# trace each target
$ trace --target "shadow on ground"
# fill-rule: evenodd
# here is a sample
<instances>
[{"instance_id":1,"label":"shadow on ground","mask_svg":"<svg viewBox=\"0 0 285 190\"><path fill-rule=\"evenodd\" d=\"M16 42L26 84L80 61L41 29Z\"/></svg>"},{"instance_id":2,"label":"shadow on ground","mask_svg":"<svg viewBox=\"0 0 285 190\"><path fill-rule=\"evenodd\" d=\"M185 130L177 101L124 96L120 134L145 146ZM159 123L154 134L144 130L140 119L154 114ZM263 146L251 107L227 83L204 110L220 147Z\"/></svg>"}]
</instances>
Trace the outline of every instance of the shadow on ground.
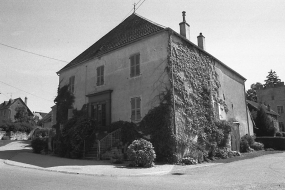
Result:
<instances>
[{"instance_id":1,"label":"shadow on ground","mask_svg":"<svg viewBox=\"0 0 285 190\"><path fill-rule=\"evenodd\" d=\"M14 141L4 146L0 147L0 159L13 161L40 167L45 168L55 167L60 166L85 166L106 165L112 165L115 167L126 167L127 163L119 164L111 164L109 160L100 161L94 160L75 159L63 158L52 155L45 155L33 153L31 148L30 145L30 141Z\"/></svg>"}]
</instances>

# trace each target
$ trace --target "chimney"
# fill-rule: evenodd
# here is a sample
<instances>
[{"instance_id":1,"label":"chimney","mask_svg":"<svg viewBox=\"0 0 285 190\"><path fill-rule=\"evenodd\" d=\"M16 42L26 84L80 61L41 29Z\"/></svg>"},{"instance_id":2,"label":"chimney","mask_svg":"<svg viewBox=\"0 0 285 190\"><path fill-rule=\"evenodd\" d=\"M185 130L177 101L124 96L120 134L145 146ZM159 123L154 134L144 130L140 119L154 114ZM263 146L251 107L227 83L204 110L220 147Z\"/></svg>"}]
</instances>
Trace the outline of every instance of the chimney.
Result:
<instances>
[{"instance_id":1,"label":"chimney","mask_svg":"<svg viewBox=\"0 0 285 190\"><path fill-rule=\"evenodd\" d=\"M25 97L25 103L27 106L27 97Z\"/></svg>"},{"instance_id":2,"label":"chimney","mask_svg":"<svg viewBox=\"0 0 285 190\"><path fill-rule=\"evenodd\" d=\"M182 12L183 20L179 25L180 25L180 35L181 35L188 39L189 41L190 39L190 26L186 21L185 19L186 13L185 11Z\"/></svg>"},{"instance_id":3,"label":"chimney","mask_svg":"<svg viewBox=\"0 0 285 190\"><path fill-rule=\"evenodd\" d=\"M199 47L204 50L205 50L205 38L202 34L201 32L199 36L197 36L198 46Z\"/></svg>"}]
</instances>

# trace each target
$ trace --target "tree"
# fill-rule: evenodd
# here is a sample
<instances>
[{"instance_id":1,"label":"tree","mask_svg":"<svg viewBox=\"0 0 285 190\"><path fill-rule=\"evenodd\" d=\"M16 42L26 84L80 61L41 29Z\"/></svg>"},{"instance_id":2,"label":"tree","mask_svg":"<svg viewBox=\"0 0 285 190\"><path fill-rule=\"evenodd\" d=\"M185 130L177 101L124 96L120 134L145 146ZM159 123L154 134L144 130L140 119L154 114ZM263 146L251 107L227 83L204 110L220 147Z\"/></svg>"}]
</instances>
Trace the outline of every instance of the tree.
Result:
<instances>
[{"instance_id":1,"label":"tree","mask_svg":"<svg viewBox=\"0 0 285 190\"><path fill-rule=\"evenodd\" d=\"M246 91L246 99L252 101L257 102L257 94L256 92L258 88L263 86L261 83L257 82L252 84L251 83L251 88Z\"/></svg>"},{"instance_id":2,"label":"tree","mask_svg":"<svg viewBox=\"0 0 285 190\"><path fill-rule=\"evenodd\" d=\"M24 122L34 124L33 118L30 116L29 115L27 109L23 106L19 106L15 108L16 113L14 117L15 121L18 122L22 122L20 123Z\"/></svg>"},{"instance_id":3,"label":"tree","mask_svg":"<svg viewBox=\"0 0 285 190\"><path fill-rule=\"evenodd\" d=\"M255 132L257 136L274 136L276 131L275 127L274 127L273 123L270 119L268 115L266 113L263 107L260 105L258 109L255 122L258 129L257 128Z\"/></svg>"},{"instance_id":4,"label":"tree","mask_svg":"<svg viewBox=\"0 0 285 190\"><path fill-rule=\"evenodd\" d=\"M269 73L267 77L266 77L267 79L265 81L264 87L266 87L271 84L274 84L272 85L280 83L281 81L277 75L275 71L269 70L271 71L267 73Z\"/></svg>"}]
</instances>

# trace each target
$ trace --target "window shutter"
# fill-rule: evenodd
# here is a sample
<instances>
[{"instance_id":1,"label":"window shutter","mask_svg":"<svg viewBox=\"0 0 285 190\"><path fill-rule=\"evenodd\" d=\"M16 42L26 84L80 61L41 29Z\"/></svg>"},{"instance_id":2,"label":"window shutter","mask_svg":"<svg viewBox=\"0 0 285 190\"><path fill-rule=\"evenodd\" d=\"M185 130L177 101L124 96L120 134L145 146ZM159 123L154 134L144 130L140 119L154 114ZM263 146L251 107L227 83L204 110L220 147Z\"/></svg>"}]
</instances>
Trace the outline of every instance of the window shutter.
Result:
<instances>
[{"instance_id":1,"label":"window shutter","mask_svg":"<svg viewBox=\"0 0 285 190\"><path fill-rule=\"evenodd\" d=\"M104 66L102 66L101 73L101 83L103 86L104 82Z\"/></svg>"},{"instance_id":2,"label":"window shutter","mask_svg":"<svg viewBox=\"0 0 285 190\"><path fill-rule=\"evenodd\" d=\"M136 72L136 75L140 75L140 54L138 54L135 56L136 60L135 63L136 61L136 70L135 68Z\"/></svg>"},{"instance_id":3,"label":"window shutter","mask_svg":"<svg viewBox=\"0 0 285 190\"><path fill-rule=\"evenodd\" d=\"M130 67L131 71L130 75L132 78L135 74L135 67L134 56L131 56L130 59Z\"/></svg>"},{"instance_id":4,"label":"window shutter","mask_svg":"<svg viewBox=\"0 0 285 190\"><path fill-rule=\"evenodd\" d=\"M98 67L97 70L97 87L100 83L100 71Z\"/></svg>"},{"instance_id":5,"label":"window shutter","mask_svg":"<svg viewBox=\"0 0 285 190\"><path fill-rule=\"evenodd\" d=\"M135 110L135 98L131 98L131 120L134 121L135 119L135 113L136 115Z\"/></svg>"}]
</instances>

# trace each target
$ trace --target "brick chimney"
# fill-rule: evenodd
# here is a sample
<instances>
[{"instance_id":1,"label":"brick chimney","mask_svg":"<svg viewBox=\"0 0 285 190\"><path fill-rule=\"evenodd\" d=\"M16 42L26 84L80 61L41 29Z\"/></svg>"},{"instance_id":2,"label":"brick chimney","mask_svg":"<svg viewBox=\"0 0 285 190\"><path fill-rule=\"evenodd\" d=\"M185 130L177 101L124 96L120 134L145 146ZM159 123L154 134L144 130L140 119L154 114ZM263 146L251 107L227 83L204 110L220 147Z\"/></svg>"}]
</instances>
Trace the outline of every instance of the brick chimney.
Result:
<instances>
[{"instance_id":1,"label":"brick chimney","mask_svg":"<svg viewBox=\"0 0 285 190\"><path fill-rule=\"evenodd\" d=\"M27 106L27 97L25 97L25 103Z\"/></svg>"},{"instance_id":2,"label":"brick chimney","mask_svg":"<svg viewBox=\"0 0 285 190\"><path fill-rule=\"evenodd\" d=\"M198 46L199 47L204 50L205 50L205 38L202 34L201 32L199 36L197 36Z\"/></svg>"},{"instance_id":3,"label":"brick chimney","mask_svg":"<svg viewBox=\"0 0 285 190\"><path fill-rule=\"evenodd\" d=\"M181 35L188 39L189 41L190 39L190 25L186 22L185 15L186 17L186 12L184 11L182 12L183 20L179 25L180 25L180 35Z\"/></svg>"}]
</instances>

